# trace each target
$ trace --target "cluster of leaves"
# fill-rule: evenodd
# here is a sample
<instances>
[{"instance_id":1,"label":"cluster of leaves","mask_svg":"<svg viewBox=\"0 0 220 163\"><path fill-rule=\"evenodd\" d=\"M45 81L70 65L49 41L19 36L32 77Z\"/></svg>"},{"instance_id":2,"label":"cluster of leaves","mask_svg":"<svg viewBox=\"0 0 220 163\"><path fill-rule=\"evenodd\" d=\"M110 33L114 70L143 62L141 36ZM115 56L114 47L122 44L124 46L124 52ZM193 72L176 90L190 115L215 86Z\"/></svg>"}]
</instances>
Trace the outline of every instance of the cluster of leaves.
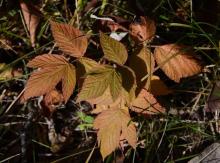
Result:
<instances>
[{"instance_id":1,"label":"cluster of leaves","mask_svg":"<svg viewBox=\"0 0 220 163\"><path fill-rule=\"evenodd\" d=\"M50 21L53 36L57 45L64 53L64 55L52 54L43 54L30 61L27 66L31 68L38 68L31 75L27 82L24 93L22 97L23 102L33 97L39 96L43 95L45 103L53 103L55 93L59 95L55 101L66 103L74 91L77 84L79 88L76 102L85 101L90 102L94 107L92 113L98 114L93 123L93 127L98 130L97 136L101 152L103 159L110 154L117 148L123 145L124 139L135 149L137 142L137 134L135 125L130 116L129 110L142 114L153 114L164 113L165 109L157 101L155 96L160 95L164 95L172 92L165 85L158 76L152 74L160 67L169 78L177 82L182 78L194 75L200 72L202 68L197 59L189 52L187 47L171 44L163 45L155 48L153 55L148 47L147 49L146 42L150 42L155 33L156 29L154 21L141 16L142 24L130 24L130 34L136 42L143 43L140 49L129 55L124 45L118 41L101 32L100 33L100 46L103 52L103 57L96 60L85 57L89 38L79 30L70 25ZM155 60L156 60L158 67L156 67Z\"/></svg>"}]
</instances>

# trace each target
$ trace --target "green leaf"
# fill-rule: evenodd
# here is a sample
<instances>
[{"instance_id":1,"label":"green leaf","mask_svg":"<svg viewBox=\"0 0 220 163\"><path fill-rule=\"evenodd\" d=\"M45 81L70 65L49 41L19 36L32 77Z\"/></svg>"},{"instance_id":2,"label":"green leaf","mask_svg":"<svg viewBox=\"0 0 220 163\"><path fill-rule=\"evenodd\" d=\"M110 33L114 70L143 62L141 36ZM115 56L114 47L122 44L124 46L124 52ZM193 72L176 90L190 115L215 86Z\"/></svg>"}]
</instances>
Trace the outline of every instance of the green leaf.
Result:
<instances>
[{"instance_id":1,"label":"green leaf","mask_svg":"<svg viewBox=\"0 0 220 163\"><path fill-rule=\"evenodd\" d=\"M125 98L127 103L131 103L135 98L135 91L137 87L136 81L136 77L134 71L130 68L126 66L118 66L117 70L120 74L122 79L122 83L123 89L122 93L124 97Z\"/></svg>"},{"instance_id":2,"label":"green leaf","mask_svg":"<svg viewBox=\"0 0 220 163\"><path fill-rule=\"evenodd\" d=\"M101 46L103 50L104 54L104 58L122 65L126 62L128 56L127 51L124 45L116 40L108 36L101 32L100 35L100 40Z\"/></svg>"},{"instance_id":3,"label":"green leaf","mask_svg":"<svg viewBox=\"0 0 220 163\"><path fill-rule=\"evenodd\" d=\"M121 91L122 85L121 78L119 74L119 73L116 72L116 69L110 66L101 66L88 73L87 73L80 92L79 93L77 101L87 100L91 99L96 98L102 95L109 86L110 88L111 95L112 97L114 102L117 99Z\"/></svg>"},{"instance_id":4,"label":"green leaf","mask_svg":"<svg viewBox=\"0 0 220 163\"><path fill-rule=\"evenodd\" d=\"M85 72L87 73L97 67L101 65L100 64L93 60L89 58L83 57L82 57L78 59L79 63L84 66Z\"/></svg>"}]
</instances>

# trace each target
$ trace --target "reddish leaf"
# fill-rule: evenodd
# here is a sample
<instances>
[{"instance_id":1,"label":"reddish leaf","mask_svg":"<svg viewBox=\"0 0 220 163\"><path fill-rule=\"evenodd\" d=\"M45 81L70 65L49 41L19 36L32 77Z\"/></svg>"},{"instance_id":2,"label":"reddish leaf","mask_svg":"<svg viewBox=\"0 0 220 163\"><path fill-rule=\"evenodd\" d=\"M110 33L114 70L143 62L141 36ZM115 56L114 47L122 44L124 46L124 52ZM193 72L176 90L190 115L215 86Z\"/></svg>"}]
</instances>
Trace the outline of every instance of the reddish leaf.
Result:
<instances>
[{"instance_id":1,"label":"reddish leaf","mask_svg":"<svg viewBox=\"0 0 220 163\"><path fill-rule=\"evenodd\" d=\"M59 47L66 53L74 57L79 57L83 56L86 51L88 45L87 41L87 37L79 30L75 28L70 25L61 23L58 23L51 21L51 27L53 35L54 38Z\"/></svg>"},{"instance_id":2,"label":"reddish leaf","mask_svg":"<svg viewBox=\"0 0 220 163\"><path fill-rule=\"evenodd\" d=\"M140 18L140 22L131 23L129 28L130 30L130 34L135 41L138 42L143 42L147 40L151 40L154 36L156 31L156 26L154 20L150 19L151 18L141 16Z\"/></svg>"},{"instance_id":3,"label":"reddish leaf","mask_svg":"<svg viewBox=\"0 0 220 163\"><path fill-rule=\"evenodd\" d=\"M154 96L144 89L142 89L140 93L134 101L133 100L132 107L130 109L138 113L153 115L152 114L164 113L165 111L165 110L157 101L154 97Z\"/></svg>"},{"instance_id":4,"label":"reddish leaf","mask_svg":"<svg viewBox=\"0 0 220 163\"><path fill-rule=\"evenodd\" d=\"M25 23L30 35L30 40L33 47L35 46L35 38L37 27L39 23L40 19L39 15L35 14L37 13L36 10L37 10L39 14L41 12L39 11L38 11L36 7L32 7L34 6L30 3L26 3L22 0L20 0L20 5L24 18ZM35 10L32 9L34 8Z\"/></svg>"},{"instance_id":5,"label":"reddish leaf","mask_svg":"<svg viewBox=\"0 0 220 163\"><path fill-rule=\"evenodd\" d=\"M158 64L168 77L176 82L180 82L180 79L186 77L187 77L200 73L202 69L202 67L198 60L189 52L189 48L179 46L175 44L168 44L155 48L155 58Z\"/></svg>"},{"instance_id":6,"label":"reddish leaf","mask_svg":"<svg viewBox=\"0 0 220 163\"><path fill-rule=\"evenodd\" d=\"M112 108L102 112L102 113L98 115L94 122L94 128L99 130L98 131L98 141L100 146L100 150L104 161L106 156L107 156L112 153L115 149L119 147L120 137L122 137L127 140L130 145L134 148L136 145L136 141L137 137L136 130L134 125L131 121L131 119L128 112L128 108Z\"/></svg>"},{"instance_id":7,"label":"reddish leaf","mask_svg":"<svg viewBox=\"0 0 220 163\"><path fill-rule=\"evenodd\" d=\"M24 101L32 97L44 95L54 89L59 82L62 82L62 93L64 97L66 103L72 93L75 86L76 81L75 78L75 69L73 65L69 64L65 57L59 55L45 54L44 55L38 56L28 63L28 66L34 68L39 66L40 70L33 72L28 80L26 85L25 90L23 97Z\"/></svg>"}]
</instances>

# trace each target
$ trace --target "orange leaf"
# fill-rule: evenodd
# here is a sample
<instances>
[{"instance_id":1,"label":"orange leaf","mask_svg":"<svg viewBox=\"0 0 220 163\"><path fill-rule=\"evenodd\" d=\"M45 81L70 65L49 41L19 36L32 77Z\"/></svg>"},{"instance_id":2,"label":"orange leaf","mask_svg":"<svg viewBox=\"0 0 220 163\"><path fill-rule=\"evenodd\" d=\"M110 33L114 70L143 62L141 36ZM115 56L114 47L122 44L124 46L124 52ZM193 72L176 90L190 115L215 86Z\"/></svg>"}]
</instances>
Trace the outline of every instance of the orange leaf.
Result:
<instances>
[{"instance_id":1,"label":"orange leaf","mask_svg":"<svg viewBox=\"0 0 220 163\"><path fill-rule=\"evenodd\" d=\"M165 111L165 110L157 101L152 94L150 94L147 90L143 89L142 89L140 93L137 98L136 98L132 104L131 110L136 112L139 113L152 115L153 114L164 113Z\"/></svg>"},{"instance_id":2,"label":"orange leaf","mask_svg":"<svg viewBox=\"0 0 220 163\"><path fill-rule=\"evenodd\" d=\"M128 141L129 144L135 149L137 136L135 127L131 120L130 116L128 112L128 108L124 107L125 108L113 108L103 111L102 113L98 115L94 122L94 128L99 130L98 131L98 141L100 146L100 150L104 161L106 156L107 156L112 153L115 149L119 147L120 139L121 136Z\"/></svg>"},{"instance_id":3,"label":"orange leaf","mask_svg":"<svg viewBox=\"0 0 220 163\"><path fill-rule=\"evenodd\" d=\"M179 46L175 44L168 44L155 48L155 58L157 62L160 67L165 73L168 77L176 82L180 82L180 79L186 77L192 76L201 72L202 68L200 63L199 62L189 51L186 47Z\"/></svg>"},{"instance_id":4,"label":"orange leaf","mask_svg":"<svg viewBox=\"0 0 220 163\"><path fill-rule=\"evenodd\" d=\"M51 21L51 27L53 36L56 42L61 49L66 53L67 53L72 56L77 58L83 56L86 51L88 44L87 37L79 30L75 28L70 25L61 23L58 23Z\"/></svg>"},{"instance_id":5,"label":"orange leaf","mask_svg":"<svg viewBox=\"0 0 220 163\"><path fill-rule=\"evenodd\" d=\"M40 19L39 15L35 14L38 12L40 13L35 6L31 5L31 3L26 3L22 0L20 0L20 5L24 18L25 23L30 35L30 39L32 47L35 47L35 38L37 27L39 23ZM33 8L35 9L33 12Z\"/></svg>"},{"instance_id":6,"label":"orange leaf","mask_svg":"<svg viewBox=\"0 0 220 163\"><path fill-rule=\"evenodd\" d=\"M131 31L130 34L135 41L138 42L143 42L147 40L151 40L154 36L156 31L156 26L154 20L150 19L151 18L141 16L140 18L140 22L131 23L129 27L130 31Z\"/></svg>"},{"instance_id":7,"label":"orange leaf","mask_svg":"<svg viewBox=\"0 0 220 163\"><path fill-rule=\"evenodd\" d=\"M172 91L172 90L169 89L161 79L157 76L153 75L151 79L151 84L150 91L154 96L167 95L173 92Z\"/></svg>"},{"instance_id":8,"label":"orange leaf","mask_svg":"<svg viewBox=\"0 0 220 163\"><path fill-rule=\"evenodd\" d=\"M39 56L38 56L28 63L28 67L32 67L34 68L39 66L40 70L33 72L27 82L23 96L23 99L26 100L32 97L44 95L54 89L59 82L62 82L62 93L64 97L65 102L68 102L67 101L71 95L75 86L76 81L75 78L75 68L73 65L69 64L65 57L59 55L46 54Z\"/></svg>"}]
</instances>

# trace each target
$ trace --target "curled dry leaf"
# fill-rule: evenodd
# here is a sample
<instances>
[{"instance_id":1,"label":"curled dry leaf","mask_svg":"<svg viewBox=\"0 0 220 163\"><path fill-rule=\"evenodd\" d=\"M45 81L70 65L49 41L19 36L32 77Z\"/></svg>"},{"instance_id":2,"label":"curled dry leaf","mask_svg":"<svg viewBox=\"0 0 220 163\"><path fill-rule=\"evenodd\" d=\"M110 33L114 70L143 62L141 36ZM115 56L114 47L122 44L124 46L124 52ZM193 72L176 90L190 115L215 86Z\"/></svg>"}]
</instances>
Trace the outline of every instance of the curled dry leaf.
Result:
<instances>
[{"instance_id":1,"label":"curled dry leaf","mask_svg":"<svg viewBox=\"0 0 220 163\"><path fill-rule=\"evenodd\" d=\"M120 139L122 137L127 140L130 145L134 148L135 148L137 140L137 136L136 129L134 125L131 121L127 106L123 108L112 108L104 111L96 117L95 121L94 122L94 128L99 130L98 131L98 141L100 146L100 150L104 161L106 156L107 156L112 153L115 149L119 147Z\"/></svg>"},{"instance_id":2,"label":"curled dry leaf","mask_svg":"<svg viewBox=\"0 0 220 163\"><path fill-rule=\"evenodd\" d=\"M168 88L165 84L160 78L161 77L153 75L151 79L151 86L149 90L154 96L167 95L173 92L172 91L172 90Z\"/></svg>"},{"instance_id":3,"label":"curled dry leaf","mask_svg":"<svg viewBox=\"0 0 220 163\"><path fill-rule=\"evenodd\" d=\"M20 5L24 18L25 23L30 35L30 39L32 47L35 47L35 38L37 27L40 21L39 13L38 15L36 14L41 12L34 6L34 5L29 2L30 3L27 3L22 0L20 0Z\"/></svg>"},{"instance_id":4,"label":"curled dry leaf","mask_svg":"<svg viewBox=\"0 0 220 163\"><path fill-rule=\"evenodd\" d=\"M42 103L44 115L47 117L50 117L53 112L54 112L56 108L55 104L56 106L58 103L58 105L62 103L64 100L62 93L55 89L53 89L53 90L47 93L44 97Z\"/></svg>"},{"instance_id":5,"label":"curled dry leaf","mask_svg":"<svg viewBox=\"0 0 220 163\"><path fill-rule=\"evenodd\" d=\"M141 16L140 17L140 22L135 22L130 24L129 28L131 37L135 40L134 41L138 42L139 44L139 42L150 41L155 35L156 30L156 26L155 21L147 17Z\"/></svg>"},{"instance_id":6,"label":"curled dry leaf","mask_svg":"<svg viewBox=\"0 0 220 163\"><path fill-rule=\"evenodd\" d=\"M157 101L152 94L147 91L146 89L142 89L141 91L135 100L133 101L132 106L130 109L133 111L137 112L138 113L151 115L153 114L164 113L165 111L165 110Z\"/></svg>"},{"instance_id":7,"label":"curled dry leaf","mask_svg":"<svg viewBox=\"0 0 220 163\"><path fill-rule=\"evenodd\" d=\"M165 44L167 45L160 46L156 48L155 49L155 58L157 63L160 67L165 73L168 77L176 82L180 82L180 79L186 77L192 76L201 72L202 68L201 64L199 63L198 59L193 56L192 52L189 51L189 48L181 46L174 44Z\"/></svg>"},{"instance_id":8,"label":"curled dry leaf","mask_svg":"<svg viewBox=\"0 0 220 163\"><path fill-rule=\"evenodd\" d=\"M40 70L33 72L28 80L26 85L25 87L25 91L23 95L22 100L26 100L32 97L44 95L54 89L59 82L63 83L62 84L62 92L65 102L67 102L67 101L73 92L76 83L76 79L75 74L76 74L74 66L68 62L66 58L62 56L53 54L43 54L45 55L38 56L29 62L27 66L29 67L36 68L36 67L40 68Z\"/></svg>"},{"instance_id":9,"label":"curled dry leaf","mask_svg":"<svg viewBox=\"0 0 220 163\"><path fill-rule=\"evenodd\" d=\"M101 32L100 35L100 40L101 46L103 50L104 54L104 58L109 59L107 60L113 61L119 64L123 65L126 61L128 56L127 51L124 45L118 41L108 36Z\"/></svg>"},{"instance_id":10,"label":"curled dry leaf","mask_svg":"<svg viewBox=\"0 0 220 163\"><path fill-rule=\"evenodd\" d=\"M62 50L66 53L74 57L78 57L76 58L83 56L86 51L88 44L87 38L80 30L75 28L72 26L67 24L59 23L51 21L51 23L50 21L53 36L55 40L55 41Z\"/></svg>"}]
</instances>

